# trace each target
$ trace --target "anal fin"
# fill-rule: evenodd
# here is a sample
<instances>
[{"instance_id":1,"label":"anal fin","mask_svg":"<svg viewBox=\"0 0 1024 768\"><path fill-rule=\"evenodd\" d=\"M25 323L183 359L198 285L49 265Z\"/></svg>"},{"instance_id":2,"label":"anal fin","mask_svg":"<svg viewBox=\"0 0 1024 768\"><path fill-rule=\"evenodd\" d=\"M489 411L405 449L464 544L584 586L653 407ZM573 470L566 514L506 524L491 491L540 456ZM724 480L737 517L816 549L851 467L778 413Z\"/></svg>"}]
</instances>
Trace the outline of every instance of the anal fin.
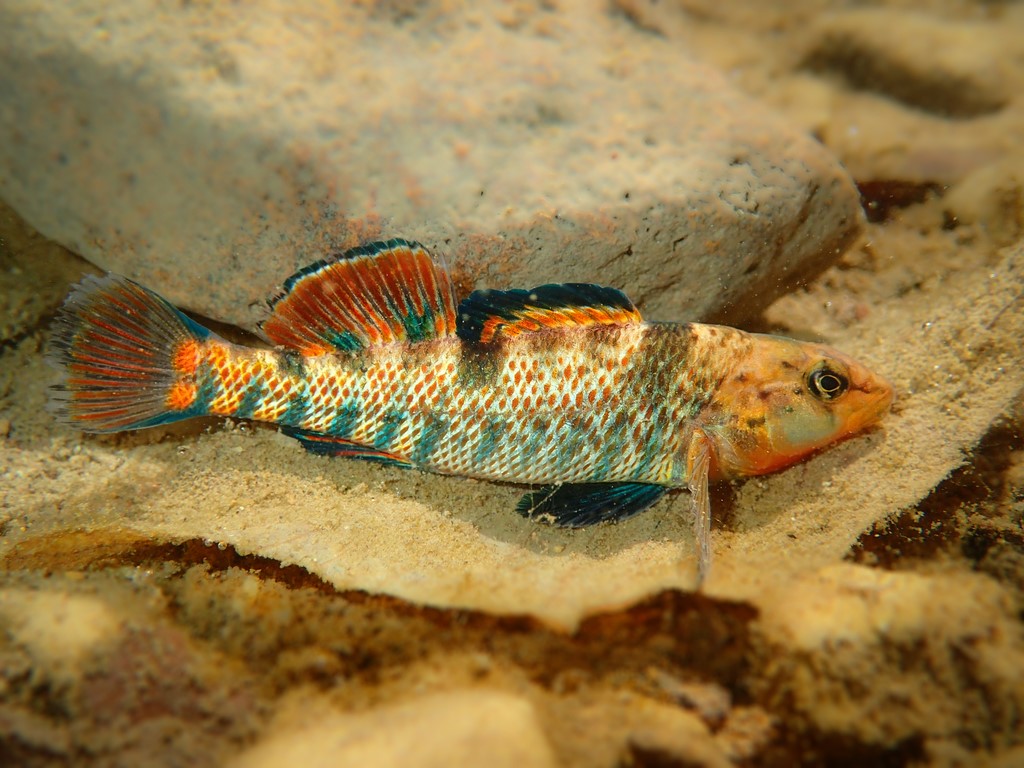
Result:
<instances>
[{"instance_id":1,"label":"anal fin","mask_svg":"<svg viewBox=\"0 0 1024 768\"><path fill-rule=\"evenodd\" d=\"M608 521L624 520L645 510L657 502L668 491L665 487L653 484L624 482L620 483L584 483L549 486L525 495L517 505L517 512L531 518L550 517L556 525L567 527L582 527Z\"/></svg>"},{"instance_id":2,"label":"anal fin","mask_svg":"<svg viewBox=\"0 0 1024 768\"><path fill-rule=\"evenodd\" d=\"M319 455L336 456L374 461L385 464L405 468L413 468L414 464L405 459L378 449L345 439L292 427L282 427L282 432L288 436L297 439L304 448L311 453Z\"/></svg>"}]
</instances>

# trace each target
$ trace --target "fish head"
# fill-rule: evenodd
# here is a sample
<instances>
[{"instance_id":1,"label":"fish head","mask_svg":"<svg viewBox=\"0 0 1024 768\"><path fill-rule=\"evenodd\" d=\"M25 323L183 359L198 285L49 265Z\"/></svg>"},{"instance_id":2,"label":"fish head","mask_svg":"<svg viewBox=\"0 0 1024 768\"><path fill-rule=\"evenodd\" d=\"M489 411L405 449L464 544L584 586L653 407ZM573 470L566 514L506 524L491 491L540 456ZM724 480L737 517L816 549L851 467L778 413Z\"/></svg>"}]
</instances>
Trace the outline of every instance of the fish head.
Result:
<instances>
[{"instance_id":1,"label":"fish head","mask_svg":"<svg viewBox=\"0 0 1024 768\"><path fill-rule=\"evenodd\" d=\"M893 387L889 382L849 356L827 346L774 336L752 334L752 343L717 390L710 409L715 415L705 430L715 446L714 476L724 479L769 473L786 467L825 447L873 426L889 411L895 396Z\"/></svg>"}]
</instances>

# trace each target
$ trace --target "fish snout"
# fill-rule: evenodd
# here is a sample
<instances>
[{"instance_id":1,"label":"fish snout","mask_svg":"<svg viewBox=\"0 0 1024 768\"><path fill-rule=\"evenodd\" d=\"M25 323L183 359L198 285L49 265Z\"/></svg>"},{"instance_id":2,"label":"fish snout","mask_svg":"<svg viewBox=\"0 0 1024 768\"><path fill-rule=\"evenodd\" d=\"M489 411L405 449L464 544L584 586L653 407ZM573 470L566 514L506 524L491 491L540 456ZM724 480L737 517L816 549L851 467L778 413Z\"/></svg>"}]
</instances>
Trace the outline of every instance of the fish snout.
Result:
<instances>
[{"instance_id":1,"label":"fish snout","mask_svg":"<svg viewBox=\"0 0 1024 768\"><path fill-rule=\"evenodd\" d=\"M897 398L895 387L885 378L865 370L865 375L858 381L854 381L852 389L856 390L861 396L861 401L854 416L855 427L854 432L872 425L882 419L891 409Z\"/></svg>"}]
</instances>

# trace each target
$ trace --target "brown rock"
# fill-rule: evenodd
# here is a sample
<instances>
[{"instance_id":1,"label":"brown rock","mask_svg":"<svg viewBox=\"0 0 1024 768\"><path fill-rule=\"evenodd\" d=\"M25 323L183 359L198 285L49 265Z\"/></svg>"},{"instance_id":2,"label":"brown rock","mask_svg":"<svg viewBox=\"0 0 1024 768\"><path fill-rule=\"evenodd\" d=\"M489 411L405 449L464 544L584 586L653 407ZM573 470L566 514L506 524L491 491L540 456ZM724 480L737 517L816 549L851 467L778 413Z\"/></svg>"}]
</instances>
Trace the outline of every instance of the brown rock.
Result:
<instances>
[{"instance_id":1,"label":"brown rock","mask_svg":"<svg viewBox=\"0 0 1024 768\"><path fill-rule=\"evenodd\" d=\"M629 758L625 763L660 768L727 768L731 764L702 723L692 714L676 708L662 705L648 705L643 712L644 724L634 729L628 738L627 747Z\"/></svg>"},{"instance_id":2,"label":"brown rock","mask_svg":"<svg viewBox=\"0 0 1024 768\"><path fill-rule=\"evenodd\" d=\"M384 706L359 714L325 712L285 724L230 764L234 768L269 768L286 765L326 768L342 765L362 765L383 768L395 767L444 768L485 763L491 768L547 767L557 763L529 702L509 694L479 690L463 690L418 697L402 704ZM302 705L308 714L307 698Z\"/></svg>"},{"instance_id":3,"label":"brown rock","mask_svg":"<svg viewBox=\"0 0 1024 768\"><path fill-rule=\"evenodd\" d=\"M811 722L821 731L880 746L893 746L917 734L939 738L952 733L1003 749L1014 743L1018 726L1015 713L1024 705L1024 645L1011 598L989 579L961 574L927 576L909 573L889 573L846 564L824 569L817 578L763 597L761 627L766 644L767 674L758 685L780 712L784 711Z\"/></svg>"}]
</instances>

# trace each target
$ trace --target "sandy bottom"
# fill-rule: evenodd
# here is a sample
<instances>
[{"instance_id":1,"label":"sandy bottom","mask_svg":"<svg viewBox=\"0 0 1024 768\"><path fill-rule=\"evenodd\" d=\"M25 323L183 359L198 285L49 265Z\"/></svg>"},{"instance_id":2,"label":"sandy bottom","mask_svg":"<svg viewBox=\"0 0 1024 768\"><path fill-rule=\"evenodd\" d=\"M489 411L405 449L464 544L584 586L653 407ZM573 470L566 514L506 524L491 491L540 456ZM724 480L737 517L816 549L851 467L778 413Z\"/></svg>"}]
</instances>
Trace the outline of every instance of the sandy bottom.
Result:
<instances>
[{"instance_id":1,"label":"sandy bottom","mask_svg":"<svg viewBox=\"0 0 1024 768\"><path fill-rule=\"evenodd\" d=\"M1024 248L1022 203L978 192L973 223L951 219L948 204L927 184L890 187L864 241L807 289L781 299L747 327L826 341L860 358L895 382L900 399L884 427L774 476L714 489L714 573L703 593L693 593L694 559L685 494L623 524L572 532L531 524L512 511L521 488L312 457L270 428L214 421L106 438L86 437L56 425L43 407L52 374L42 360L47 325L65 292L90 266L34 234L7 208L0 213L0 765L469 765L482 753L499 765L1024 765L1024 352Z\"/></svg>"},{"instance_id":2,"label":"sandy bottom","mask_svg":"<svg viewBox=\"0 0 1024 768\"><path fill-rule=\"evenodd\" d=\"M705 595L690 594L692 555L683 497L628 524L570 533L531 525L510 510L521 489L310 457L271 430L226 422L109 438L87 438L54 425L43 407L49 372L40 358L48 316L86 265L30 233L9 211L2 216L8 313L28 319L4 343L0 451L0 617L0 746L19 764L204 764L325 759L343 747L382 762L403 743L396 735L367 744L374 727L403 716L411 721L410 753L418 754L416 728L446 734L438 761L452 761L451 743L502 749L531 733L539 745L529 758L583 765L639 764L812 763L844 758L951 764L1009 750L1019 741L1024 689L1020 602L1024 588L1021 525L1024 478L1020 366L1022 251L994 249L980 234L923 226L937 212L929 202L871 230L870 241L803 293L784 298L761 322L839 341L891 376L902 396L885 429L848 443L778 476L715 489L715 573ZM459 736L467 707L527 721L513 732L486 724ZM310 733L310 707L331 724ZM463 701L482 692L498 700Z\"/></svg>"}]
</instances>

